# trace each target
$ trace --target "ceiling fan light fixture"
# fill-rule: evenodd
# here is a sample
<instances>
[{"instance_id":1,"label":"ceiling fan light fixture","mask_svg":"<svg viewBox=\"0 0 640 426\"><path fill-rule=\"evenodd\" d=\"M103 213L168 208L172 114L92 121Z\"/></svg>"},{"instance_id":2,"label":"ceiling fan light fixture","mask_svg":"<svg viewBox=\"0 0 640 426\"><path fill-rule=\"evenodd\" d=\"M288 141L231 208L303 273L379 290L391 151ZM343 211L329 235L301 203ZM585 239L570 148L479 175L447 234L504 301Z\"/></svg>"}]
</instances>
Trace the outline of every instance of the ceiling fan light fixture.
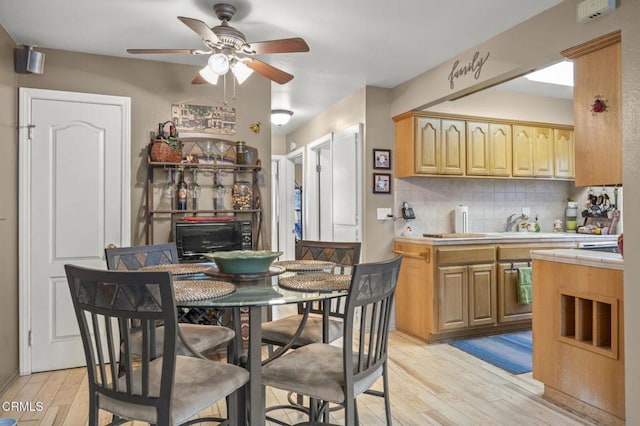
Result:
<instances>
[{"instance_id":1,"label":"ceiling fan light fixture","mask_svg":"<svg viewBox=\"0 0 640 426\"><path fill-rule=\"evenodd\" d=\"M212 72L218 75L223 75L228 72L230 67L229 60L225 54L219 53L215 53L209 57L208 62L208 66Z\"/></svg>"},{"instance_id":2,"label":"ceiling fan light fixture","mask_svg":"<svg viewBox=\"0 0 640 426\"><path fill-rule=\"evenodd\" d=\"M279 126L287 124L290 120L293 114L293 112L289 110L280 109L271 110L271 120L272 124Z\"/></svg>"},{"instance_id":3,"label":"ceiling fan light fixture","mask_svg":"<svg viewBox=\"0 0 640 426\"><path fill-rule=\"evenodd\" d=\"M242 62L236 62L233 66L232 71L237 80L238 84L242 84L253 72L253 70L247 66Z\"/></svg>"},{"instance_id":4,"label":"ceiling fan light fixture","mask_svg":"<svg viewBox=\"0 0 640 426\"><path fill-rule=\"evenodd\" d=\"M219 75L212 71L210 67L206 66L199 71L199 75L206 81L210 84L215 85L217 84L219 77Z\"/></svg>"}]
</instances>

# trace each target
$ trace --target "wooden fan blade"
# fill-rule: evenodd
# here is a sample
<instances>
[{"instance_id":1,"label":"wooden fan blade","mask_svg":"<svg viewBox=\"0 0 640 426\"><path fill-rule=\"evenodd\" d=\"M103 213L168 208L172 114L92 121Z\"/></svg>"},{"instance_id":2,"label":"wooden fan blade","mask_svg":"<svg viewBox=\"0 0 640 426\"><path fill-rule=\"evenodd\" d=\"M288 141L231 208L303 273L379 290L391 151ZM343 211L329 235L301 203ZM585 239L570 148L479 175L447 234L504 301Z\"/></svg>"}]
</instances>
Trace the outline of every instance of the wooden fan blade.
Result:
<instances>
[{"instance_id":1,"label":"wooden fan blade","mask_svg":"<svg viewBox=\"0 0 640 426\"><path fill-rule=\"evenodd\" d=\"M203 22L199 20L191 18L186 17L178 16L178 19L182 21L186 25L196 33L204 40L206 40L214 44L220 43L220 40L214 32Z\"/></svg>"},{"instance_id":2,"label":"wooden fan blade","mask_svg":"<svg viewBox=\"0 0 640 426\"><path fill-rule=\"evenodd\" d=\"M196 49L127 49L127 52L133 54L169 54L173 53L184 54L191 54L193 55L200 54L212 53L208 51L204 51Z\"/></svg>"},{"instance_id":3,"label":"wooden fan blade","mask_svg":"<svg viewBox=\"0 0 640 426\"><path fill-rule=\"evenodd\" d=\"M208 82L199 74L197 74L192 81L191 84L204 84Z\"/></svg>"},{"instance_id":4,"label":"wooden fan blade","mask_svg":"<svg viewBox=\"0 0 640 426\"><path fill-rule=\"evenodd\" d=\"M309 47L305 41L299 37L292 38L248 43L251 50L258 54L286 53L299 52L309 52Z\"/></svg>"},{"instance_id":5,"label":"wooden fan blade","mask_svg":"<svg viewBox=\"0 0 640 426\"><path fill-rule=\"evenodd\" d=\"M293 79L293 75L279 69L263 62L255 59L244 60L243 63L257 73L279 84L285 84Z\"/></svg>"}]
</instances>

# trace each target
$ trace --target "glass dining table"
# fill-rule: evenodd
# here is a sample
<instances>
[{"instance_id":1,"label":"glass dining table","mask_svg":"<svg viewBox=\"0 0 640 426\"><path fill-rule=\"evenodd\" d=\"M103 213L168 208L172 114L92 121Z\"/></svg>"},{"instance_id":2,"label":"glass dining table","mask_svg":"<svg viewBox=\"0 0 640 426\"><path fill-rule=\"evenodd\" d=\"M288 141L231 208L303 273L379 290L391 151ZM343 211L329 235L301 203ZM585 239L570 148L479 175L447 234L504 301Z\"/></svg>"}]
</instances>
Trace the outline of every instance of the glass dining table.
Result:
<instances>
[{"instance_id":1,"label":"glass dining table","mask_svg":"<svg viewBox=\"0 0 640 426\"><path fill-rule=\"evenodd\" d=\"M265 394L261 378L262 364L285 352L289 348L285 347L273 353L267 361L262 360L262 331L261 327L264 310L276 306L326 300L347 295L347 289L338 289L334 286L316 291L309 289L294 289L280 285L280 280L297 276L295 272L279 270L272 266L267 274L260 276L233 276L228 277L204 274L196 274L173 279L175 283L178 278L184 286L185 280L223 280L234 284L235 290L223 296L196 300L184 300L176 297L176 303L179 308L232 309L233 325L236 335L235 343L228 358L236 362L242 358L244 350L241 315L240 310L248 311L248 328L246 360L246 367L250 373L250 380L245 389L245 395L238 398L236 414L237 424L262 425L266 424L265 403ZM300 332L304 326L311 304L306 303L306 310L299 331Z\"/></svg>"}]
</instances>

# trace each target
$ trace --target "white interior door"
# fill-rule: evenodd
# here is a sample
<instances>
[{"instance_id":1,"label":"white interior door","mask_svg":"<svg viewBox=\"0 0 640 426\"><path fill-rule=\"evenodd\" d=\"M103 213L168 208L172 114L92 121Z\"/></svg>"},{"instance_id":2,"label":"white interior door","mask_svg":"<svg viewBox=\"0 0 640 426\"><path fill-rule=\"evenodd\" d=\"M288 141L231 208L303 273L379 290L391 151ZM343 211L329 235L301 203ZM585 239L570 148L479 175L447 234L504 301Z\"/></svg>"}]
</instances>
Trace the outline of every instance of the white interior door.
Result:
<instances>
[{"instance_id":1,"label":"white interior door","mask_svg":"<svg viewBox=\"0 0 640 426\"><path fill-rule=\"evenodd\" d=\"M360 124L341 131L334 133L332 143L332 159L331 163L332 171L332 213L333 241L361 241L360 219L361 215L361 184L362 168L361 161Z\"/></svg>"},{"instance_id":2,"label":"white interior door","mask_svg":"<svg viewBox=\"0 0 640 426\"><path fill-rule=\"evenodd\" d=\"M305 239L312 240L333 241L332 208L332 177L331 148L332 134L329 134L308 144L308 160L307 173L305 177L306 190L305 194L306 210L305 219L307 226L307 231Z\"/></svg>"},{"instance_id":3,"label":"white interior door","mask_svg":"<svg viewBox=\"0 0 640 426\"><path fill-rule=\"evenodd\" d=\"M104 249L110 242L124 247L130 243L130 98L30 89L20 89L20 216L22 220L20 227L20 336L21 340L20 369L22 374L85 365L84 354L64 270L67 263L94 268L105 268Z\"/></svg>"}]
</instances>

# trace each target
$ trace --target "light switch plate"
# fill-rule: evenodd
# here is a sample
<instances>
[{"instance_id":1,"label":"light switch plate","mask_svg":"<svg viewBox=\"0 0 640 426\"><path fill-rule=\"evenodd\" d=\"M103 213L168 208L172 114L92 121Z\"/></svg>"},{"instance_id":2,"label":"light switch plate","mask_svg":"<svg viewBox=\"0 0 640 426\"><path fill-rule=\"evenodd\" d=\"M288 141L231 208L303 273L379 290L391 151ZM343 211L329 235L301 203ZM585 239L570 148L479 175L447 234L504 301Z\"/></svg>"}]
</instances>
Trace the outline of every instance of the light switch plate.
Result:
<instances>
[{"instance_id":1,"label":"light switch plate","mask_svg":"<svg viewBox=\"0 0 640 426\"><path fill-rule=\"evenodd\" d=\"M523 207L522 210L522 214L527 215L525 216L529 216L531 215L530 208L528 207Z\"/></svg>"},{"instance_id":2,"label":"light switch plate","mask_svg":"<svg viewBox=\"0 0 640 426\"><path fill-rule=\"evenodd\" d=\"M392 209L390 208L377 208L377 219L380 220L388 220L392 219Z\"/></svg>"}]
</instances>

